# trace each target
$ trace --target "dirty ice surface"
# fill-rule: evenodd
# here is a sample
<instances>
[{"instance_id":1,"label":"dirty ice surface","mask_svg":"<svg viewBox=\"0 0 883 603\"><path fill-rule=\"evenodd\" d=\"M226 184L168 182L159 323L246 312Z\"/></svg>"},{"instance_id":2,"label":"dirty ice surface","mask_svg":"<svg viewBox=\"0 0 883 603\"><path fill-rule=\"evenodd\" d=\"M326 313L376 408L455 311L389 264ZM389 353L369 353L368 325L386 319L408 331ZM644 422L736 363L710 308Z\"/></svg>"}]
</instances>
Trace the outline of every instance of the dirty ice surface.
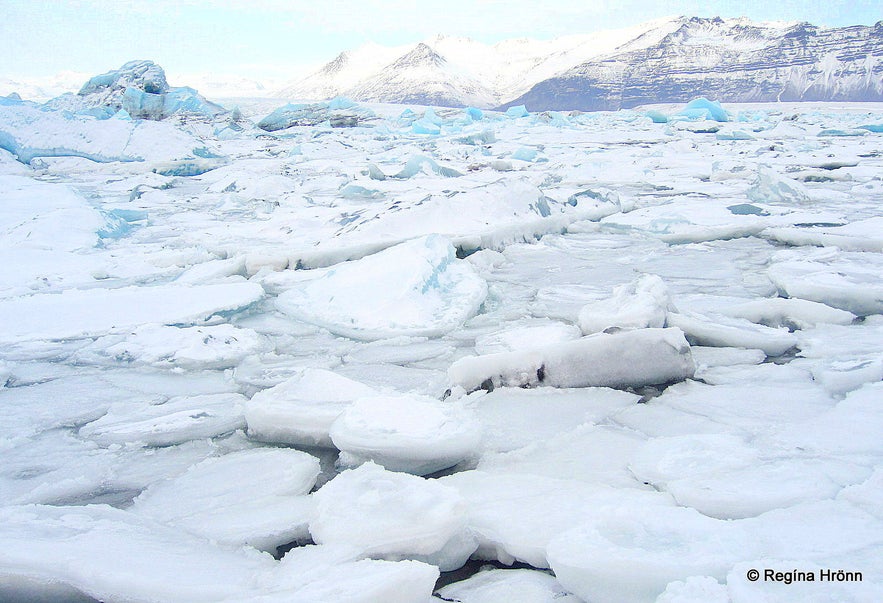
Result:
<instances>
[{"instance_id":1,"label":"dirty ice surface","mask_svg":"<svg viewBox=\"0 0 883 603\"><path fill-rule=\"evenodd\" d=\"M879 601L883 599L883 139L883 107L871 104L664 106L610 113L540 114L358 104L346 101L284 108L264 99L152 121L63 109L3 97L0 113L0 599L69 601L586 602L627 601ZM789 584L764 578L765 569L815 577Z\"/></svg>"}]
</instances>

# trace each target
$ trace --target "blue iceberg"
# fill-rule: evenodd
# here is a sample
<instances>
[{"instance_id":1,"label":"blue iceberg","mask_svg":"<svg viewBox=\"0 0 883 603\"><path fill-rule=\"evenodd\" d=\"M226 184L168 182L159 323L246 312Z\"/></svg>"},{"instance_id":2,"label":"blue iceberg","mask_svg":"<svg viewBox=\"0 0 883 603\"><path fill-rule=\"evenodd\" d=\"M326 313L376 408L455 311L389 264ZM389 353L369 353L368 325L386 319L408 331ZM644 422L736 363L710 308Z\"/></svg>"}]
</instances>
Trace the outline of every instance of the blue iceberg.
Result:
<instances>
[{"instance_id":1,"label":"blue iceberg","mask_svg":"<svg viewBox=\"0 0 883 603\"><path fill-rule=\"evenodd\" d=\"M704 119L720 122L726 122L730 121L729 115L717 101L711 101L703 97L700 97L689 102L684 109L677 114L686 118L699 120Z\"/></svg>"}]
</instances>

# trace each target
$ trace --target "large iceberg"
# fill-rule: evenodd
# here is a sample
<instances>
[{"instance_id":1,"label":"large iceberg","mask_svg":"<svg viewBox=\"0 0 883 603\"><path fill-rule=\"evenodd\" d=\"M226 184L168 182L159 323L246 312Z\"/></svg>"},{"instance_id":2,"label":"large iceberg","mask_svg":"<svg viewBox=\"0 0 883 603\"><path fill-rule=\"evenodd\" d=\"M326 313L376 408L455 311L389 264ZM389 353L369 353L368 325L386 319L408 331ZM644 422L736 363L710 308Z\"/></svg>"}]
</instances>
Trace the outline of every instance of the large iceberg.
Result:
<instances>
[{"instance_id":1,"label":"large iceberg","mask_svg":"<svg viewBox=\"0 0 883 603\"><path fill-rule=\"evenodd\" d=\"M91 114L101 118L108 118L121 111L131 118L139 119L162 120L174 114L184 113L211 118L227 111L222 107L207 100L190 87L169 87L164 70L152 61L137 60L128 62L118 69L90 78L76 95L68 94L49 101L46 106L52 109L63 109Z\"/></svg>"}]
</instances>

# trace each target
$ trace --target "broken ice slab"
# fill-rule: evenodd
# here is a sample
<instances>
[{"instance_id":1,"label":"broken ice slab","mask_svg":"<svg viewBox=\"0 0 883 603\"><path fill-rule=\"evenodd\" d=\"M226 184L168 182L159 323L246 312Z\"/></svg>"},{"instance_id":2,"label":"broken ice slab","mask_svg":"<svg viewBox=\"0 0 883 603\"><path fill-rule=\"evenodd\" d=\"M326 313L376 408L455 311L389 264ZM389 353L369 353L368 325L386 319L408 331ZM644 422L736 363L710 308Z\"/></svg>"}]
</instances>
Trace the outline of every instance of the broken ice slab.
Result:
<instances>
[{"instance_id":1,"label":"broken ice slab","mask_svg":"<svg viewBox=\"0 0 883 603\"><path fill-rule=\"evenodd\" d=\"M10 151L21 163L28 163L36 157L81 157L104 163L110 162L157 161L192 158L199 156L193 151L204 146L203 142L169 123L148 121L128 121L117 119L96 120L60 111L45 111L22 104L10 106L0 106L0 147Z\"/></svg>"},{"instance_id":2,"label":"broken ice slab","mask_svg":"<svg viewBox=\"0 0 883 603\"><path fill-rule=\"evenodd\" d=\"M378 395L377 391L366 385L327 370L307 368L278 384L255 394L245 405L245 415L249 437L266 442L294 445L332 447L333 443L329 434L332 425L342 412L360 398Z\"/></svg>"},{"instance_id":3,"label":"broken ice slab","mask_svg":"<svg viewBox=\"0 0 883 603\"><path fill-rule=\"evenodd\" d=\"M340 335L363 340L381 339L401 335L437 336L460 326L477 312L487 293L487 285L468 262L456 259L454 247L449 240L439 235L431 235L408 241L355 261L334 266L318 278L284 293L277 298L276 305L282 312Z\"/></svg>"},{"instance_id":4,"label":"broken ice slab","mask_svg":"<svg viewBox=\"0 0 883 603\"><path fill-rule=\"evenodd\" d=\"M80 428L79 435L93 440L104 446L116 444L124 445L167 446L203 438L208 438L232 432L246 426L241 406L247 399L239 393L179 396L160 404L121 402L114 404L106 415Z\"/></svg>"},{"instance_id":5,"label":"broken ice slab","mask_svg":"<svg viewBox=\"0 0 883 603\"><path fill-rule=\"evenodd\" d=\"M467 411L457 405L439 402L432 398L416 395L362 397L344 410L331 427L330 434L335 446L342 451L340 464L353 465L370 460L390 470L426 475L454 466L476 452L480 444L481 436L479 425Z\"/></svg>"},{"instance_id":6,"label":"broken ice slab","mask_svg":"<svg viewBox=\"0 0 883 603\"><path fill-rule=\"evenodd\" d=\"M440 589L437 594L447 601L457 601L463 603L488 603L511 600L517 593L517 600L524 603L582 603L576 596L568 593L553 576L541 571L530 569L484 569L467 579L452 583Z\"/></svg>"},{"instance_id":7,"label":"broken ice slab","mask_svg":"<svg viewBox=\"0 0 883 603\"><path fill-rule=\"evenodd\" d=\"M706 316L692 312L680 313L668 313L667 324L682 329L690 341L700 345L724 347L751 348L761 349L769 356L779 356L797 345L798 341L796 337L785 329L776 329L757 324L747 320L722 316Z\"/></svg>"},{"instance_id":8,"label":"broken ice slab","mask_svg":"<svg viewBox=\"0 0 883 603\"><path fill-rule=\"evenodd\" d=\"M664 384L691 378L695 370L689 346L681 330L674 328L647 328L610 334L600 333L584 337L578 340L530 350L510 352L463 358L452 364L448 372L451 382L469 391L478 389L505 386L531 387L535 386L572 387L604 386L620 388Z\"/></svg>"},{"instance_id":9,"label":"broken ice slab","mask_svg":"<svg viewBox=\"0 0 883 603\"><path fill-rule=\"evenodd\" d=\"M197 286L161 285L146 287L126 287L115 289L66 290L60 294L44 294L0 300L0 340L62 339L98 335L124 328L132 328L145 323L185 324L199 323L217 313L243 308L261 299L264 292L260 285L244 281L229 283Z\"/></svg>"},{"instance_id":10,"label":"broken ice slab","mask_svg":"<svg viewBox=\"0 0 883 603\"><path fill-rule=\"evenodd\" d=\"M774 262L768 269L769 278L783 295L818 302L862 316L883 313L883 287L879 280L879 273L872 261L874 257L868 257L866 263L836 258L828 262L797 259Z\"/></svg>"},{"instance_id":11,"label":"broken ice slab","mask_svg":"<svg viewBox=\"0 0 883 603\"><path fill-rule=\"evenodd\" d=\"M579 316L579 325L584 334L598 333L612 327L619 328L643 328L647 327L660 328L665 326L667 313L674 308L665 284L658 275L647 274L640 277L631 283L614 288L612 297L587 304L581 310Z\"/></svg>"},{"instance_id":12,"label":"broken ice slab","mask_svg":"<svg viewBox=\"0 0 883 603\"><path fill-rule=\"evenodd\" d=\"M304 452L283 448L258 448L229 453L219 457L209 458L193 466L182 475L153 484L134 501L132 512L143 517L148 517L219 543L236 547L247 545L273 553L277 547L298 539L306 541L309 537L307 526L313 508L312 501L306 496L314 485L320 470L318 459Z\"/></svg>"},{"instance_id":13,"label":"broken ice slab","mask_svg":"<svg viewBox=\"0 0 883 603\"><path fill-rule=\"evenodd\" d=\"M314 494L317 508L309 527L315 543L348 545L360 551L361 555L392 560L407 559L425 560L447 571L461 567L478 545L467 529L467 504L457 490L438 481L390 471L369 462L355 469L342 472Z\"/></svg>"}]
</instances>

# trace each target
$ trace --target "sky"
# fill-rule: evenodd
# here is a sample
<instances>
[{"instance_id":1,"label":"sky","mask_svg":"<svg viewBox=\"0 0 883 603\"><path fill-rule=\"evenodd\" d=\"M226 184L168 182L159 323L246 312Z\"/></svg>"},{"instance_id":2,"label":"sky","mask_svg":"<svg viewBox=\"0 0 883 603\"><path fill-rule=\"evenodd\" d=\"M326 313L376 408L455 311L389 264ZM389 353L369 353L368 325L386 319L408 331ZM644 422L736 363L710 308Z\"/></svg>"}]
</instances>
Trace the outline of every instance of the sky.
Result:
<instances>
[{"instance_id":1,"label":"sky","mask_svg":"<svg viewBox=\"0 0 883 603\"><path fill-rule=\"evenodd\" d=\"M90 74L104 73L134 59L151 59L164 67L173 85L186 85L178 80L184 74L213 74L268 80L290 81L332 59L341 51L370 42L391 46L413 43L440 34L464 36L488 43L516 37L547 39L563 35L626 27L669 15L748 17L754 20L805 21L824 26L869 25L883 19L883 0L714 0L671 2L660 0L600 0L581 2L570 0L450 0L439 1L391 0L0 0L0 78L24 78L43 77L67 71Z\"/></svg>"}]
</instances>

